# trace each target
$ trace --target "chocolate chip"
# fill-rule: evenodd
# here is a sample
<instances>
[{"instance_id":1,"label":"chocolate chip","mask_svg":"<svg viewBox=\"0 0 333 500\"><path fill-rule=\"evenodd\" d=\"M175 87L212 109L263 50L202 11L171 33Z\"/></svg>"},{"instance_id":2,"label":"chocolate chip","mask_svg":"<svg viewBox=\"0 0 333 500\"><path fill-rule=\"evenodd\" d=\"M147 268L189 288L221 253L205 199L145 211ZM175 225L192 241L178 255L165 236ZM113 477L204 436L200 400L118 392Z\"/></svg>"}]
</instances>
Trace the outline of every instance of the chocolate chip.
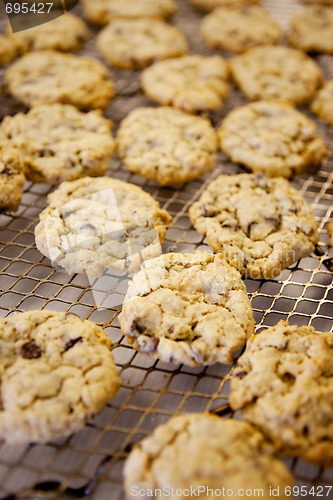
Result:
<instances>
[{"instance_id":1,"label":"chocolate chip","mask_svg":"<svg viewBox=\"0 0 333 500\"><path fill-rule=\"evenodd\" d=\"M79 229L80 231L89 230L95 231L96 229L96 228L93 224L89 223L83 223L80 227Z\"/></svg>"},{"instance_id":2,"label":"chocolate chip","mask_svg":"<svg viewBox=\"0 0 333 500\"><path fill-rule=\"evenodd\" d=\"M283 374L281 378L282 378L282 381L286 383L293 384L295 381L295 376L288 372L287 372Z\"/></svg>"},{"instance_id":3,"label":"chocolate chip","mask_svg":"<svg viewBox=\"0 0 333 500\"><path fill-rule=\"evenodd\" d=\"M6 164L2 170L1 170L0 174L3 175L15 175L13 174L17 173L15 169L11 166Z\"/></svg>"},{"instance_id":4,"label":"chocolate chip","mask_svg":"<svg viewBox=\"0 0 333 500\"><path fill-rule=\"evenodd\" d=\"M268 222L275 228L279 226L281 222L281 219L279 215L274 215L276 216L265 216L264 219Z\"/></svg>"},{"instance_id":5,"label":"chocolate chip","mask_svg":"<svg viewBox=\"0 0 333 500\"><path fill-rule=\"evenodd\" d=\"M324 255L325 255L325 253L322 248L318 245L316 245L314 253L316 253L314 254L320 257Z\"/></svg>"},{"instance_id":6,"label":"chocolate chip","mask_svg":"<svg viewBox=\"0 0 333 500\"><path fill-rule=\"evenodd\" d=\"M24 344L23 344L21 348L21 354L24 359L37 359L41 357L42 355L42 349L36 344L32 342L28 342Z\"/></svg>"},{"instance_id":7,"label":"chocolate chip","mask_svg":"<svg viewBox=\"0 0 333 500\"><path fill-rule=\"evenodd\" d=\"M143 338L140 338L139 347L141 352L148 354L151 354L155 352L159 343L159 338L156 338L147 337Z\"/></svg>"},{"instance_id":8,"label":"chocolate chip","mask_svg":"<svg viewBox=\"0 0 333 500\"><path fill-rule=\"evenodd\" d=\"M131 329L132 333L136 333L140 334L143 333L146 329L145 324L144 326L141 322L140 324L140 319L139 319L132 321Z\"/></svg>"},{"instance_id":9,"label":"chocolate chip","mask_svg":"<svg viewBox=\"0 0 333 500\"><path fill-rule=\"evenodd\" d=\"M82 337L79 337L75 339L72 339L66 343L65 347L65 351L67 351L72 348L75 344L81 341L82 341Z\"/></svg>"},{"instance_id":10,"label":"chocolate chip","mask_svg":"<svg viewBox=\"0 0 333 500\"><path fill-rule=\"evenodd\" d=\"M233 375L236 377L242 379L247 375L247 372L245 371L241 371L237 372Z\"/></svg>"},{"instance_id":11,"label":"chocolate chip","mask_svg":"<svg viewBox=\"0 0 333 500\"><path fill-rule=\"evenodd\" d=\"M217 213L216 209L203 205L201 207L201 212L204 217L214 217Z\"/></svg>"},{"instance_id":12,"label":"chocolate chip","mask_svg":"<svg viewBox=\"0 0 333 500\"><path fill-rule=\"evenodd\" d=\"M333 272L333 258L328 258L330 259L325 259L323 262L323 263L327 269L331 272Z\"/></svg>"}]
</instances>

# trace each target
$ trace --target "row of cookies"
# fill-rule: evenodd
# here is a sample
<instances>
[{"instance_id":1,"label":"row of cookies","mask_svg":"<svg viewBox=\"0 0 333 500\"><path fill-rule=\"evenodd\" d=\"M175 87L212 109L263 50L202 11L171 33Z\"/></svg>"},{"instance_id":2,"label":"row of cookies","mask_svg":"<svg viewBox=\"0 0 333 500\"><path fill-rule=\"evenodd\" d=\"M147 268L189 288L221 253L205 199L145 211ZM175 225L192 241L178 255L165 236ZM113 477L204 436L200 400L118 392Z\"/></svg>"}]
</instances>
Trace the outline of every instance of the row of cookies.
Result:
<instances>
[{"instance_id":1,"label":"row of cookies","mask_svg":"<svg viewBox=\"0 0 333 500\"><path fill-rule=\"evenodd\" d=\"M245 351L240 357L231 377L231 392L229 396L229 404L234 411L241 409L244 421L226 419L209 414L192 414L173 417L165 424L158 426L153 433L135 446L124 465L125 489L129 499L137 491L146 492L146 498L153 492L162 491L167 494L171 485L179 498L185 498L188 491L216 498L227 496L238 498L260 494L265 498L273 495L283 499L299 493L301 487L293 487L293 478L276 453L283 453L292 457L302 457L317 465L328 467L333 467L332 391L333 387L332 337L330 333L319 333L307 326L298 327L281 320L276 326L268 328L249 338ZM326 491L328 497L332 486L319 486L319 492ZM316 495L317 487L307 486L309 494ZM228 415L228 407L221 410Z\"/></svg>"}]
</instances>

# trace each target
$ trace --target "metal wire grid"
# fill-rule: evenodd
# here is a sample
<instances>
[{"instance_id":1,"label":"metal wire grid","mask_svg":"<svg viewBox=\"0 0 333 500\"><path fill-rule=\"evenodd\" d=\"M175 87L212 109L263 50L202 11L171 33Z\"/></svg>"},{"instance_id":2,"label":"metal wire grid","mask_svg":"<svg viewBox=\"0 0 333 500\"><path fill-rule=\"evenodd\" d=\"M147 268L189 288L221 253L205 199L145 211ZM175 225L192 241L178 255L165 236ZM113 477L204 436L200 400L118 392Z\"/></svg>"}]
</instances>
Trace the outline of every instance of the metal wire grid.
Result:
<instances>
[{"instance_id":1,"label":"metal wire grid","mask_svg":"<svg viewBox=\"0 0 333 500\"><path fill-rule=\"evenodd\" d=\"M133 443L151 432L155 426L168 420L171 415L181 412L225 410L220 413L225 417L231 417L226 406L229 388L231 365L192 368L155 361L134 351L126 342L120 331L117 315L127 287L127 277L107 273L102 280L92 286L84 275L70 275L51 267L50 262L37 251L34 241L34 229L40 212L46 205L46 196L51 190L48 185L27 183L19 210L14 214L0 214L0 316L6 316L14 312L45 308L61 311L70 311L101 324L113 342L113 354L121 373L122 386L118 394L103 411L82 430L69 438L61 439L47 445L11 446L0 442L0 498L22 498L26 499L83 497L101 500L121 500L124 496L122 485L122 468L124 460ZM332 304L333 300L332 275L323 263L325 259L333 257L333 250L327 246L326 224L333 214L333 162L331 158L317 172L296 177L292 183L307 199L320 223L320 244L324 255L305 258L284 272L275 280L245 280L258 330L284 319L299 325L310 324L320 331L332 330ZM188 215L188 208L200 195L210 181L221 173L234 174L243 170L232 164L220 153L216 169L205 177L174 189L162 188L155 183L127 171L115 157L112 162L109 175L140 185L165 207L175 219L168 231L163 251L192 251L198 249L209 250L204 239L192 228ZM117 95L105 114L117 124L133 107L153 104L139 91L139 73L114 70L114 75L117 85ZM198 25L201 15L189 6L186 0L178 0L179 11L172 22L182 28L189 40L192 52L214 54L203 45L198 34ZM285 459L300 485L333 485L333 470L321 469L302 460ZM284 26L291 13L298 7L296 2L268 0L266 6ZM215 125L232 107L247 102L234 87L222 111L208 114ZM0 114L13 114L23 108L5 95L0 100ZM327 77L333 77L333 58L327 56L317 58ZM319 131L333 152L333 129L319 122ZM93 37L82 53L95 54Z\"/></svg>"}]
</instances>

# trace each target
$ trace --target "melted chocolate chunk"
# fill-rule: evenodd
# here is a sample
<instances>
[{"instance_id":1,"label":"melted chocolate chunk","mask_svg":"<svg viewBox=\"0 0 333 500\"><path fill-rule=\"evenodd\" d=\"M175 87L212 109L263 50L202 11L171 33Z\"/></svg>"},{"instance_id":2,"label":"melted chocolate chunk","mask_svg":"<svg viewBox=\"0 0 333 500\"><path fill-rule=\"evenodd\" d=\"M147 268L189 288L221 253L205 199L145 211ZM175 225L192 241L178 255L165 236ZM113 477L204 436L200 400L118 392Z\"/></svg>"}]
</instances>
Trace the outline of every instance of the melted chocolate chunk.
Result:
<instances>
[{"instance_id":1,"label":"melted chocolate chunk","mask_svg":"<svg viewBox=\"0 0 333 500\"><path fill-rule=\"evenodd\" d=\"M159 338L147 338L145 339L141 339L139 343L139 347L142 353L151 354L155 352L159 343Z\"/></svg>"},{"instance_id":2,"label":"melted chocolate chunk","mask_svg":"<svg viewBox=\"0 0 333 500\"><path fill-rule=\"evenodd\" d=\"M247 375L247 372L243 371L238 371L240 372L237 372L233 375L236 377L242 379Z\"/></svg>"},{"instance_id":3,"label":"melted chocolate chunk","mask_svg":"<svg viewBox=\"0 0 333 500\"><path fill-rule=\"evenodd\" d=\"M316 253L314 254L320 257L324 255L325 255L325 253L322 248L318 245L316 245L314 253Z\"/></svg>"},{"instance_id":4,"label":"melted chocolate chunk","mask_svg":"<svg viewBox=\"0 0 333 500\"><path fill-rule=\"evenodd\" d=\"M81 341L82 341L82 337L79 337L75 339L72 339L66 343L65 347L65 351L67 351L72 348L75 344Z\"/></svg>"},{"instance_id":5,"label":"melted chocolate chunk","mask_svg":"<svg viewBox=\"0 0 333 500\"><path fill-rule=\"evenodd\" d=\"M21 348L21 354L24 359L37 359L41 357L42 355L42 349L36 344L32 342L28 342L24 344L23 344Z\"/></svg>"},{"instance_id":6,"label":"melted chocolate chunk","mask_svg":"<svg viewBox=\"0 0 333 500\"><path fill-rule=\"evenodd\" d=\"M1 175L15 175L13 174L17 173L15 169L11 166L9 165L5 165L3 169L0 172Z\"/></svg>"},{"instance_id":7,"label":"melted chocolate chunk","mask_svg":"<svg viewBox=\"0 0 333 500\"><path fill-rule=\"evenodd\" d=\"M325 259L323 262L323 263L327 269L331 272L333 272L333 258L328 258L330 259Z\"/></svg>"},{"instance_id":8,"label":"melted chocolate chunk","mask_svg":"<svg viewBox=\"0 0 333 500\"><path fill-rule=\"evenodd\" d=\"M146 328L145 325L141 324L139 319L133 321L131 326L131 330L133 333L137 333L141 334L141 333L145 332Z\"/></svg>"}]
</instances>

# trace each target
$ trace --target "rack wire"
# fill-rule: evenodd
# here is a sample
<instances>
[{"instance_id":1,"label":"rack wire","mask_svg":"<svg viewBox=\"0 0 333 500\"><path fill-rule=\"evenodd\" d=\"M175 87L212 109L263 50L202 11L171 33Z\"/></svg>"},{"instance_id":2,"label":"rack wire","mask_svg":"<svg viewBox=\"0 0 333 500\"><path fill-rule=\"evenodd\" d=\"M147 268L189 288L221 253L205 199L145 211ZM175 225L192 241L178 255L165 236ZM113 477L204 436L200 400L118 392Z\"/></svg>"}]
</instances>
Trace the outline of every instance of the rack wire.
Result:
<instances>
[{"instance_id":1,"label":"rack wire","mask_svg":"<svg viewBox=\"0 0 333 500\"><path fill-rule=\"evenodd\" d=\"M16 214L0 214L0 316L7 316L17 311L44 309L73 312L83 319L89 319L103 326L113 343L113 354L120 371L122 384L118 395L82 430L72 436L44 445L37 444L17 446L0 443L0 499L89 498L96 500L120 500L124 498L122 486L122 469L124 461L133 444L171 416L183 412L215 411L225 417L239 418L228 411L227 402L232 365L217 364L209 367L192 368L153 360L136 352L128 345L119 328L118 316L127 286L126 277L108 273L104 280L91 284L83 274L69 275L53 266L35 247L34 232L40 212L46 207L46 196L52 190L49 185L26 182L20 208ZM332 275L327 260L333 258L333 249L328 247L327 223L333 217L333 161L331 157L317 171L304 174L292 180L292 185L301 192L310 204L320 224L320 251L300 261L284 271L274 280L244 280L253 306L257 330L276 324L281 318L298 325L310 324L320 331L332 331L333 290ZM209 250L205 239L194 230L188 216L188 208L200 195L210 181L221 173L232 174L243 172L242 168L229 162L226 156L220 152L215 170L201 179L170 189L131 173L114 156L108 174L116 178L137 184L152 195L175 218L166 235L163 251L180 251ZM138 106L154 106L151 100L142 94L139 83L139 73L114 69L113 73L118 93L104 114L115 122L115 129L128 112ZM211 54L219 53L206 48L200 38L198 27L202 14L194 10L186 0L178 0L179 10L171 22L182 29L188 39L192 53ZM302 460L284 458L299 485L333 485L333 470L320 468ZM292 13L301 6L291 0L268 0L263 4L285 28ZM206 114L216 126L231 109L247 102L233 86L224 109ZM0 117L25 110L4 93L0 97ZM333 77L333 56L320 56L316 58L327 79ZM333 153L333 128L317 120L319 132ZM80 53L99 57L94 48L95 33L92 28L92 37ZM315 118L305 109L309 117Z\"/></svg>"}]
</instances>

